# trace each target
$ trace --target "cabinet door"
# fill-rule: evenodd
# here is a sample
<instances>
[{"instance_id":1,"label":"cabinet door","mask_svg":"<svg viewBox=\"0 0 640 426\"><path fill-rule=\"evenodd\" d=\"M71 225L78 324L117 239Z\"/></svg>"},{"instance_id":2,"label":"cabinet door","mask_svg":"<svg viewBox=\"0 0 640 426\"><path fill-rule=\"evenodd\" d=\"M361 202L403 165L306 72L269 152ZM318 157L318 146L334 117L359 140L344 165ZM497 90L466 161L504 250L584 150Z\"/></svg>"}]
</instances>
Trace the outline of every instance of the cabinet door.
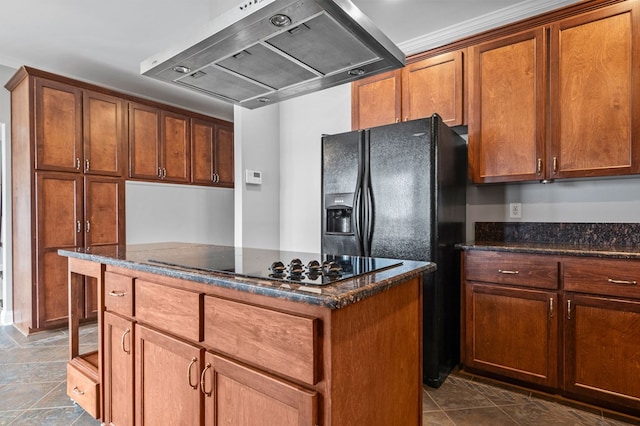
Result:
<instances>
[{"instance_id":1,"label":"cabinet door","mask_svg":"<svg viewBox=\"0 0 640 426\"><path fill-rule=\"evenodd\" d=\"M61 248L70 249L83 247L82 193L82 176L74 173L36 172L36 194L37 216L36 228L37 242L36 264L37 288L37 328L49 327L66 323L68 315L68 289L67 258L58 255L57 250Z\"/></svg>"},{"instance_id":2,"label":"cabinet door","mask_svg":"<svg viewBox=\"0 0 640 426\"><path fill-rule=\"evenodd\" d=\"M125 184L124 179L99 176L84 176L84 243L87 248L105 245L125 245ZM87 277L85 281L85 318L94 318L97 314L97 288L95 279Z\"/></svg>"},{"instance_id":3,"label":"cabinet door","mask_svg":"<svg viewBox=\"0 0 640 426\"><path fill-rule=\"evenodd\" d=\"M557 387L558 331L557 308L558 293L467 283L465 287L466 342L465 363L467 367L549 387Z\"/></svg>"},{"instance_id":4,"label":"cabinet door","mask_svg":"<svg viewBox=\"0 0 640 426\"><path fill-rule=\"evenodd\" d=\"M104 422L108 425L117 425L128 426L133 425L134 421L134 330L132 321L123 318L109 312L105 312L103 320L104 388Z\"/></svg>"},{"instance_id":5,"label":"cabinet door","mask_svg":"<svg viewBox=\"0 0 640 426\"><path fill-rule=\"evenodd\" d=\"M137 425L197 425L201 424L202 415L201 406L200 378L203 350L177 339L142 326L135 325L135 357L136 395L135 408Z\"/></svg>"},{"instance_id":6,"label":"cabinet door","mask_svg":"<svg viewBox=\"0 0 640 426\"><path fill-rule=\"evenodd\" d=\"M480 44L470 48L469 85L469 149L470 171L474 183L518 181L543 179L544 173L545 114L546 102L546 71L545 38L543 29L539 28L512 36Z\"/></svg>"},{"instance_id":7,"label":"cabinet door","mask_svg":"<svg viewBox=\"0 0 640 426\"><path fill-rule=\"evenodd\" d=\"M192 119L191 135L192 139L191 159L192 165L192 183L206 185L232 187L234 182L234 151L233 127L203 120Z\"/></svg>"},{"instance_id":8,"label":"cabinet door","mask_svg":"<svg viewBox=\"0 0 640 426\"><path fill-rule=\"evenodd\" d=\"M640 11L638 2L623 2L617 5L558 22L551 26L550 111L550 160L551 177L583 177L640 173L640 72L637 66L640 61Z\"/></svg>"},{"instance_id":9,"label":"cabinet door","mask_svg":"<svg viewBox=\"0 0 640 426\"><path fill-rule=\"evenodd\" d=\"M429 58L407 65L402 72L402 111L403 121L427 117L435 113L439 114L448 126L464 125L463 114L463 62L462 51L456 51Z\"/></svg>"},{"instance_id":10,"label":"cabinet door","mask_svg":"<svg viewBox=\"0 0 640 426\"><path fill-rule=\"evenodd\" d=\"M82 94L81 90L69 85L39 78L35 78L35 121L36 155L35 162L37 170L65 171L80 172L82 153Z\"/></svg>"},{"instance_id":11,"label":"cabinet door","mask_svg":"<svg viewBox=\"0 0 640 426\"><path fill-rule=\"evenodd\" d=\"M568 293L566 297L564 317L565 333L564 374L564 390L572 394L588 397L593 401L603 401L623 407L631 408L636 415L640 409L640 381L638 377L640 367L638 330L640 329L640 302L616 300L598 297L585 296Z\"/></svg>"},{"instance_id":12,"label":"cabinet door","mask_svg":"<svg viewBox=\"0 0 640 426\"><path fill-rule=\"evenodd\" d=\"M215 166L216 182L218 186L230 187L234 187L234 131L233 126L228 126L216 124L215 129L215 152L214 156L215 160Z\"/></svg>"},{"instance_id":13,"label":"cabinet door","mask_svg":"<svg viewBox=\"0 0 640 426\"><path fill-rule=\"evenodd\" d=\"M401 70L395 70L360 80L352 83L352 130L374 127L401 121Z\"/></svg>"},{"instance_id":14,"label":"cabinet door","mask_svg":"<svg viewBox=\"0 0 640 426\"><path fill-rule=\"evenodd\" d=\"M129 176L132 178L138 178L150 180L159 180L162 175L160 159L160 111L154 108L139 104L131 103L129 105Z\"/></svg>"},{"instance_id":15,"label":"cabinet door","mask_svg":"<svg viewBox=\"0 0 640 426\"><path fill-rule=\"evenodd\" d=\"M280 426L318 425L318 408L317 393L298 387L242 365L233 362L207 352L205 369L202 375L202 390L205 396L205 426L226 425L247 426L276 424Z\"/></svg>"},{"instance_id":16,"label":"cabinet door","mask_svg":"<svg viewBox=\"0 0 640 426\"><path fill-rule=\"evenodd\" d=\"M85 173L116 176L122 176L123 166L123 149L125 141L123 107L123 101L115 97L86 90L83 95L84 162L83 166Z\"/></svg>"},{"instance_id":17,"label":"cabinet door","mask_svg":"<svg viewBox=\"0 0 640 426\"><path fill-rule=\"evenodd\" d=\"M175 182L188 183L191 177L190 168L190 127L189 118L186 116L163 111L161 114L162 168L162 179L168 181Z\"/></svg>"}]
</instances>

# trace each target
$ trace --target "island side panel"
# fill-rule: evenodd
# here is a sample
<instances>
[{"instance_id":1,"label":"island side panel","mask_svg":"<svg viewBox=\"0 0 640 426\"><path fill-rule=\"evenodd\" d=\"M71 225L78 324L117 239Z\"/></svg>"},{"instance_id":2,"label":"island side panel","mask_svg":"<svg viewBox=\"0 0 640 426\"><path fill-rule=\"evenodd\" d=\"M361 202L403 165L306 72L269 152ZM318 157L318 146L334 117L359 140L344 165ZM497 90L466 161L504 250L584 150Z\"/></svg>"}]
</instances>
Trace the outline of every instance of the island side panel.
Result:
<instances>
[{"instance_id":1,"label":"island side panel","mask_svg":"<svg viewBox=\"0 0 640 426\"><path fill-rule=\"evenodd\" d=\"M331 403L330 418L325 418L325 424L342 425L421 425L422 417L422 277L416 277L375 296L332 312L331 325L331 384L330 395Z\"/></svg>"}]
</instances>

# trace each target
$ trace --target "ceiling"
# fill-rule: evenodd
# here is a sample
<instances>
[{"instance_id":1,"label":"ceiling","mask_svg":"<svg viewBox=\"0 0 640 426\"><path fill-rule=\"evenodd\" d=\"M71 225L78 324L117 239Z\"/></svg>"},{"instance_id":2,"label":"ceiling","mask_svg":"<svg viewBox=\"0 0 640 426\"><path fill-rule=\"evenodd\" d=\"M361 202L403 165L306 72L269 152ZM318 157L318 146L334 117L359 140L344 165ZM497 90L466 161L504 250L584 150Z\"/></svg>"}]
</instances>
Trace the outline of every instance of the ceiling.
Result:
<instances>
[{"instance_id":1,"label":"ceiling","mask_svg":"<svg viewBox=\"0 0 640 426\"><path fill-rule=\"evenodd\" d=\"M13 0L2 4L0 8L0 65L16 68L26 65L156 100L226 119L233 119L233 106L191 91L175 87L139 75L140 62L153 54L166 49L172 44L188 38L192 32L196 32L211 19L239 4L240 0L116 0L107 1L85 0ZM413 53L450 42L465 36L562 6L579 0L352 0L382 31L406 53Z\"/></svg>"}]
</instances>

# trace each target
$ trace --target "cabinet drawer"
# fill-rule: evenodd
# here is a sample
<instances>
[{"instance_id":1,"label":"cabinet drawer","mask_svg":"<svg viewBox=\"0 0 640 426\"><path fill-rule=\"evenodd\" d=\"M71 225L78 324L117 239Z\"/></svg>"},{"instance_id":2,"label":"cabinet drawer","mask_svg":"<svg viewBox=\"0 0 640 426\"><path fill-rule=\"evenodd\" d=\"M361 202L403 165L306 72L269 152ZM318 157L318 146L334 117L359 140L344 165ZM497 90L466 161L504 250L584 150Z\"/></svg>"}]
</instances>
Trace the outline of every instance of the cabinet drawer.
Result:
<instances>
[{"instance_id":1,"label":"cabinet drawer","mask_svg":"<svg viewBox=\"0 0 640 426\"><path fill-rule=\"evenodd\" d=\"M549 257L542 255L533 255L517 253L511 253L488 251L466 251L464 259L465 279L471 281L487 282L548 289L558 289L558 262Z\"/></svg>"},{"instance_id":2,"label":"cabinet drawer","mask_svg":"<svg viewBox=\"0 0 640 426\"><path fill-rule=\"evenodd\" d=\"M640 299L640 261L617 259L576 258L565 260L562 267L563 275L564 289L568 291L590 293L602 295Z\"/></svg>"},{"instance_id":3,"label":"cabinet drawer","mask_svg":"<svg viewBox=\"0 0 640 426\"><path fill-rule=\"evenodd\" d=\"M105 272L104 286L105 290L105 294L104 298L105 302L105 309L109 311L118 313L131 318L134 314L133 309L133 278L109 272Z\"/></svg>"},{"instance_id":4,"label":"cabinet drawer","mask_svg":"<svg viewBox=\"0 0 640 426\"><path fill-rule=\"evenodd\" d=\"M96 377L91 377L83 372L80 368L68 362L67 367L67 395L90 414L95 418L99 418L100 414L100 404L99 379Z\"/></svg>"},{"instance_id":5,"label":"cabinet drawer","mask_svg":"<svg viewBox=\"0 0 640 426\"><path fill-rule=\"evenodd\" d=\"M205 300L205 344L214 350L228 355L238 360L247 362L312 385L318 381L317 329L319 320L284 313L245 304L207 296Z\"/></svg>"},{"instance_id":6,"label":"cabinet drawer","mask_svg":"<svg viewBox=\"0 0 640 426\"><path fill-rule=\"evenodd\" d=\"M135 311L137 320L153 327L166 331L179 337L198 342L202 340L202 328L201 317L203 302L203 294L174 288L138 279L135 282Z\"/></svg>"}]
</instances>

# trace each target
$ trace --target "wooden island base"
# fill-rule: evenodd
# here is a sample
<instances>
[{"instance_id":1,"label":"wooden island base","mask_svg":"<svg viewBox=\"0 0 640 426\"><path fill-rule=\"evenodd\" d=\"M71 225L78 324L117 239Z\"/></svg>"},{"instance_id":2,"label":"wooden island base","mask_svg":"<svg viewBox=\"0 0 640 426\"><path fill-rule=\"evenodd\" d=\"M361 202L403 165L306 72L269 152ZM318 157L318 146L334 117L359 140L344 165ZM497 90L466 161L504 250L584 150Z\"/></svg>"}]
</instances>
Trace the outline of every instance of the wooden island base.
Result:
<instances>
[{"instance_id":1,"label":"wooden island base","mask_svg":"<svg viewBox=\"0 0 640 426\"><path fill-rule=\"evenodd\" d=\"M69 257L70 297L77 293L77 274L96 277L99 285L99 348L92 371L78 352L78 324L72 311L70 323L71 358L68 369L68 395L105 424L242 425L264 424L266 418L273 425L422 425L422 273L407 274L396 284L382 291L337 309L153 273ZM82 308L77 304L71 303L72 310Z\"/></svg>"}]
</instances>

